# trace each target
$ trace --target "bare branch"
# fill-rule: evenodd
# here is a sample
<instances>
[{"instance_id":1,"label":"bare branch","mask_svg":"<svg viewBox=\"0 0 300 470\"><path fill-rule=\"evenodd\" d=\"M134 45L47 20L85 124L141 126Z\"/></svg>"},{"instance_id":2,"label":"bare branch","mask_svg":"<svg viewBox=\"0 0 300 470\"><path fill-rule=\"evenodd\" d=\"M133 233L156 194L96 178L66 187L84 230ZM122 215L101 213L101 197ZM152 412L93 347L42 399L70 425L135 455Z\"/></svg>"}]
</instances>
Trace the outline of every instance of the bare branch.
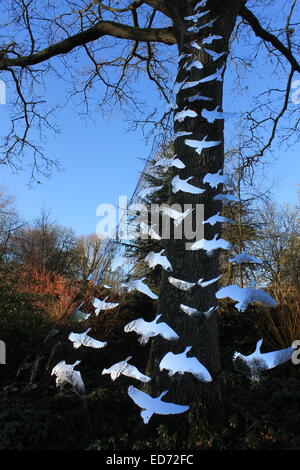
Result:
<instances>
[{"instance_id":1,"label":"bare branch","mask_svg":"<svg viewBox=\"0 0 300 470\"><path fill-rule=\"evenodd\" d=\"M35 65L61 54L66 54L75 48L96 40L106 35L118 38L146 42L158 42L170 45L176 44L176 40L172 28L141 28L133 27L108 21L100 21L93 27L87 30L72 36L62 41L52 45L38 52L38 53L16 58L4 58L0 63L0 70L9 67L16 66L25 67Z\"/></svg>"},{"instance_id":2,"label":"bare branch","mask_svg":"<svg viewBox=\"0 0 300 470\"><path fill-rule=\"evenodd\" d=\"M253 13L243 5L240 9L239 13L242 18L250 25L256 35L265 41L271 43L275 49L279 51L290 63L293 70L300 72L300 65L290 49L283 44L277 37L262 27L259 21Z\"/></svg>"}]
</instances>

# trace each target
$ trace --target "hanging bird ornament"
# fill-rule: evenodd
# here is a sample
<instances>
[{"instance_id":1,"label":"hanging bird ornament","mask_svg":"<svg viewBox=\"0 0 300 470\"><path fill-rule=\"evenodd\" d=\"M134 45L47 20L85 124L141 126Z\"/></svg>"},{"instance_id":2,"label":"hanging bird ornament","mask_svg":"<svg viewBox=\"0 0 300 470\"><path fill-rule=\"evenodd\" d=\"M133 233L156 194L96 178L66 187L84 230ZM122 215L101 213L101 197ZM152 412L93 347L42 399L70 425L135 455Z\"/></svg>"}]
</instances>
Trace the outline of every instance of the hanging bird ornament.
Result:
<instances>
[{"instance_id":1,"label":"hanging bird ornament","mask_svg":"<svg viewBox=\"0 0 300 470\"><path fill-rule=\"evenodd\" d=\"M153 321L148 322L141 318L132 321L126 325L125 324L124 331L127 332L133 332L137 333L140 337L138 341L143 345L147 344L150 338L160 335L167 340L177 340L180 338L173 329L168 325L164 322L157 323L162 315L158 314Z\"/></svg>"},{"instance_id":2,"label":"hanging bird ornament","mask_svg":"<svg viewBox=\"0 0 300 470\"><path fill-rule=\"evenodd\" d=\"M168 371L168 375L171 377L176 374L182 375L186 373L190 373L196 378L200 381L207 382L211 382L212 378L209 372L203 364L195 357L187 357L187 353L191 350L192 346L188 346L182 353L176 354L169 352L164 356L159 365L159 369L162 371L164 369Z\"/></svg>"},{"instance_id":3,"label":"hanging bird ornament","mask_svg":"<svg viewBox=\"0 0 300 470\"><path fill-rule=\"evenodd\" d=\"M166 402L162 401L162 399L168 392L168 390L164 391L156 398L152 397L146 393L132 386L129 386L128 391L129 397L133 400L135 404L142 408L141 415L144 423L147 424L152 416L154 414L165 415L176 414L180 414L189 410L189 406L180 405Z\"/></svg>"},{"instance_id":4,"label":"hanging bird ornament","mask_svg":"<svg viewBox=\"0 0 300 470\"><path fill-rule=\"evenodd\" d=\"M56 375L56 383L57 387L61 388L67 383L71 384L73 389L77 394L82 395L85 393L85 388L84 383L82 379L80 371L73 370L81 361L77 361L73 364L68 364L64 361L60 361L52 370L51 375Z\"/></svg>"},{"instance_id":5,"label":"hanging bird ornament","mask_svg":"<svg viewBox=\"0 0 300 470\"><path fill-rule=\"evenodd\" d=\"M104 348L107 344L107 342L102 342L93 338L87 335L92 328L88 328L84 333L77 333L71 332L68 337L68 338L73 344L73 348L77 349L82 346L94 348Z\"/></svg>"},{"instance_id":6,"label":"hanging bird ornament","mask_svg":"<svg viewBox=\"0 0 300 470\"><path fill-rule=\"evenodd\" d=\"M247 375L251 380L255 381L259 381L261 376L261 372L268 369L271 369L279 365L288 361L292 358L293 353L295 352L295 348L291 347L279 350L272 351L267 353L261 353L261 348L263 340L264 339L260 339L257 343L255 351L252 354L245 356L238 352L235 352L233 358L234 366L238 371Z\"/></svg>"},{"instance_id":7,"label":"hanging bird ornament","mask_svg":"<svg viewBox=\"0 0 300 470\"><path fill-rule=\"evenodd\" d=\"M130 364L128 364L128 362L132 357L131 355L124 360L117 363L111 366L111 367L107 369L103 368L102 375L107 374L111 375L112 382L113 381L115 381L120 375L124 375L138 380L145 383L151 381L151 378L143 374L134 366Z\"/></svg>"}]
</instances>

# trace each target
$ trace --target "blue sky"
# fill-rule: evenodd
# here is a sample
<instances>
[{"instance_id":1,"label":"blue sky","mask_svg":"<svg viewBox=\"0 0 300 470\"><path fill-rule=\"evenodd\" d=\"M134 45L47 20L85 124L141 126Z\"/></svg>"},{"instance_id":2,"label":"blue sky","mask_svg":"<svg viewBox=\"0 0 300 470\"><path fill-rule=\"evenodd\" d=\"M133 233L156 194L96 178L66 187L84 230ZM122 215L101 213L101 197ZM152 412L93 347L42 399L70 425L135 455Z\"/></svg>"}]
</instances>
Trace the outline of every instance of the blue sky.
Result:
<instances>
[{"instance_id":1,"label":"blue sky","mask_svg":"<svg viewBox=\"0 0 300 470\"><path fill-rule=\"evenodd\" d=\"M59 224L72 227L78 235L95 233L97 223L96 210L99 203L111 203L117 206L119 195L131 196L144 163L139 158L147 158L151 151L150 145L146 146L141 130L129 132L123 115L117 112L111 114L110 118L103 118L99 112L93 114L96 125L91 121L86 122L79 117L71 103L60 111L57 118L61 133L57 136L48 131L46 151L52 156L59 158L64 171L54 173L51 179L41 179L42 183L28 189L29 170L14 174L2 165L0 173L0 185L16 196L17 207L22 218L29 220L37 217L42 207L52 210L53 216ZM297 186L300 182L300 165L299 160L300 144L298 143L288 151L281 149L275 152L276 160L272 167L268 168L263 180L266 185L274 179L275 183L273 190L274 198L279 202L296 203ZM246 108L247 102L244 96L236 97L230 90L231 75L229 71L226 98L224 107L225 111L238 111ZM148 82L140 83L139 90L148 101L162 107L163 103L159 104ZM49 101L62 94L66 85L53 82L47 95ZM6 107L1 104L0 109L1 134L4 129L7 120ZM10 90L7 89L7 101L10 102ZM252 86L259 88L255 77Z\"/></svg>"}]
</instances>

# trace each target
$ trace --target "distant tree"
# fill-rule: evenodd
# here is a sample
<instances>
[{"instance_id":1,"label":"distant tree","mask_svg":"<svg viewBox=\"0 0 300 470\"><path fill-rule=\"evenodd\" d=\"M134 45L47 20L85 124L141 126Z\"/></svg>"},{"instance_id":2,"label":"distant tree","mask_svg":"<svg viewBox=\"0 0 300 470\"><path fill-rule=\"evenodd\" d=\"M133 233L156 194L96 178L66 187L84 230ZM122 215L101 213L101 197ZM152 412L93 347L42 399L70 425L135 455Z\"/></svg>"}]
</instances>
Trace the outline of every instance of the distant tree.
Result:
<instances>
[{"instance_id":1,"label":"distant tree","mask_svg":"<svg viewBox=\"0 0 300 470\"><path fill-rule=\"evenodd\" d=\"M300 234L299 211L298 209L285 205L280 207L274 203L264 204L259 214L261 229L259 230L257 239L252 242L252 251L264 262L259 270L259 276L261 281L271 287L277 300L282 300L289 290L295 289L299 292L300 284Z\"/></svg>"},{"instance_id":2,"label":"distant tree","mask_svg":"<svg viewBox=\"0 0 300 470\"><path fill-rule=\"evenodd\" d=\"M9 260L11 247L12 238L16 232L20 228L22 224L19 216L16 210L15 205L14 197L7 193L6 189L0 189L0 262Z\"/></svg>"},{"instance_id":3,"label":"distant tree","mask_svg":"<svg viewBox=\"0 0 300 470\"><path fill-rule=\"evenodd\" d=\"M50 212L42 210L40 215L31 226L30 223L26 228L22 228L15 234L13 242L13 257L16 262L28 267L33 267L38 269L42 272L48 272L73 277L78 255L77 251L75 234L72 229L57 225L55 221L51 219Z\"/></svg>"},{"instance_id":4,"label":"distant tree","mask_svg":"<svg viewBox=\"0 0 300 470\"><path fill-rule=\"evenodd\" d=\"M228 203L223 206L222 215L234 223L224 223L223 228L223 234L224 238L232 243L233 249L220 255L221 263L221 269L224 274L222 281L225 285L233 283L237 283L242 287L255 279L255 273L257 269L257 264L249 264L245 263L237 264L229 263L228 260L236 255L240 254L244 251L251 255L251 242L258 237L257 233L261 225L259 215L263 204L270 200L270 189L266 189L263 183L254 176L253 170L244 165L244 161L240 149L228 151L225 156L225 161L226 173L234 187L227 186L227 189L234 189L234 194L237 198L237 201Z\"/></svg>"},{"instance_id":5,"label":"distant tree","mask_svg":"<svg viewBox=\"0 0 300 470\"><path fill-rule=\"evenodd\" d=\"M95 278L98 274L99 270L105 263L103 252L103 241L95 234L91 234L91 235L79 237L76 242L77 260L77 275L79 279L87 281L90 276Z\"/></svg>"}]
</instances>

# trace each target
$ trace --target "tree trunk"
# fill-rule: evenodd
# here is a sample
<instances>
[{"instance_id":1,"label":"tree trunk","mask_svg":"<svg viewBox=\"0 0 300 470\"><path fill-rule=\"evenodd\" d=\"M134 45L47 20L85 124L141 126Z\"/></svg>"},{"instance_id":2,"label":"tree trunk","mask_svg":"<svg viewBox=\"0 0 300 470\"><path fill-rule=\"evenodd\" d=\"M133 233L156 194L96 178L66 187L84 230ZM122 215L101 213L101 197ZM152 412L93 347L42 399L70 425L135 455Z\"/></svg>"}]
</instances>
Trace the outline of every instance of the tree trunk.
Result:
<instances>
[{"instance_id":1,"label":"tree trunk","mask_svg":"<svg viewBox=\"0 0 300 470\"><path fill-rule=\"evenodd\" d=\"M187 292L178 289L168 282L169 273L163 272L161 282L158 309L158 313L163 314L161 321L165 321L178 333L180 340L172 342L157 337L152 342L149 368L152 372L151 393L157 395L166 389L170 389L164 400L190 405L189 420L194 422L218 422L223 415L223 407L221 391L221 373L217 321L214 313L208 316L203 314L198 318L191 318L180 309L180 303L195 308L203 312L218 305L214 294L218 290L217 282L205 287L196 286ZM191 204L194 208L198 204L204 204L205 220L221 211L221 202L212 199L223 191L221 185L214 189L201 181L207 173L215 173L224 167L224 129L223 120L217 120L212 124L201 116L201 111L205 108L213 111L218 105L222 111L223 82L214 80L203 83L192 88L182 89L178 92L176 102L178 107L174 112L182 111L185 107L196 112L198 116L194 118L187 118L182 122L174 121L174 131L189 131L193 134L175 139L175 153L186 166L183 170L174 169L173 173L181 178L194 177L189 183L206 190L202 195L196 195L180 191L170 196L169 204L179 203L183 210L185 204ZM203 29L196 33L191 34L186 30L194 23L182 20L186 16L193 15L197 0L180 2L179 12L182 22L176 25L179 53L192 54L192 57L185 56L179 63L177 82L182 82L185 78L188 82L197 81L212 74L225 65L227 55L223 56L216 61L204 51L203 47L218 52L228 51L230 37L235 24L241 0L207 0L207 6L198 11L211 10L209 14L198 20L197 26L202 25L213 19L219 17L212 27ZM196 282L201 278L208 280L215 278L219 275L219 249L209 256L203 250L193 251L186 249L186 239L175 239L171 236L170 240L165 241L166 254L173 267L172 276L190 282ZM168 351L179 353L183 352L187 346L192 346L192 351L187 355L196 357L207 367L214 381L206 384L196 379L191 374L175 375L171 379L166 371L160 372L158 367L161 360ZM208 141L221 141L220 145L202 150L201 156L183 142L187 139L202 140L206 135ZM204 239L211 240L216 234L221 235L221 225L204 224ZM210 34L219 35L223 37L198 49L191 46L191 41L195 40L200 47L203 39ZM197 59L201 61L203 69L192 68L188 72L183 65ZM212 98L212 101L197 100L189 102L187 98L197 94Z\"/></svg>"}]
</instances>

